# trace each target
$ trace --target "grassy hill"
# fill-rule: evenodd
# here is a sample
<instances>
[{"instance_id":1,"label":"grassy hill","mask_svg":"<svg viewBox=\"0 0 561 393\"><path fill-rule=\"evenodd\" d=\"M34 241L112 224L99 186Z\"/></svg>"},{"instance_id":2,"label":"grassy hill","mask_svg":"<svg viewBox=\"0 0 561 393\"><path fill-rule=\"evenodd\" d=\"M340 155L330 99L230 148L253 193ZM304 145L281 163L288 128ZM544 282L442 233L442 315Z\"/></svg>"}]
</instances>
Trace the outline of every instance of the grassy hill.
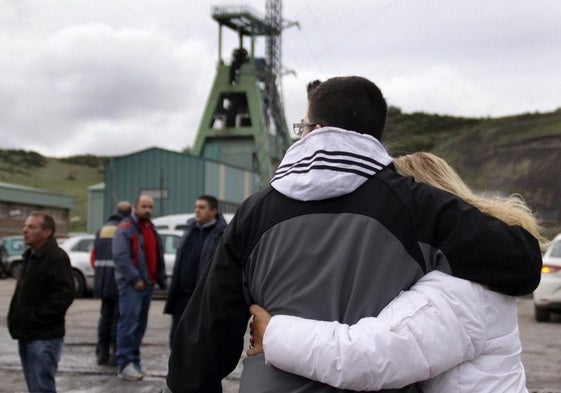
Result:
<instances>
[{"instance_id":1,"label":"grassy hill","mask_svg":"<svg viewBox=\"0 0 561 393\"><path fill-rule=\"evenodd\" d=\"M72 220L71 231L85 231L87 223L87 188L92 185L103 181L103 168L104 158L92 156L79 156L63 159L44 157L37 153L20 150L0 150L0 181L49 190L53 192L73 196L75 200L74 207L70 213Z\"/></svg>"},{"instance_id":2,"label":"grassy hill","mask_svg":"<svg viewBox=\"0 0 561 393\"><path fill-rule=\"evenodd\" d=\"M516 193L521 194L540 216L548 228L550 235L561 231L561 183L558 177L561 167L561 109L551 113L538 113L499 118L482 118L478 119L431 115L422 113L406 114L400 113L398 109L391 108L386 135L386 143L391 153L395 156L420 150L431 151L445 158L455 167L466 183L479 192L497 193L505 195Z\"/></svg>"},{"instance_id":3,"label":"grassy hill","mask_svg":"<svg viewBox=\"0 0 561 393\"><path fill-rule=\"evenodd\" d=\"M543 219L551 235L561 231L561 183L558 179L561 167L561 109L550 113L537 113L498 118L468 118L419 113L406 114L393 107L389 111L387 129L384 142L391 154L395 156L421 150L434 152L448 160L473 189L482 192L506 194L518 193L524 196L530 205ZM106 158L89 155L58 159L41 156L37 153L18 150L0 150L0 181L30 186L70 195L75 197L75 206L71 213L74 219L71 230L76 231L86 230L87 208L87 187L103 181L103 168Z\"/></svg>"}]
</instances>

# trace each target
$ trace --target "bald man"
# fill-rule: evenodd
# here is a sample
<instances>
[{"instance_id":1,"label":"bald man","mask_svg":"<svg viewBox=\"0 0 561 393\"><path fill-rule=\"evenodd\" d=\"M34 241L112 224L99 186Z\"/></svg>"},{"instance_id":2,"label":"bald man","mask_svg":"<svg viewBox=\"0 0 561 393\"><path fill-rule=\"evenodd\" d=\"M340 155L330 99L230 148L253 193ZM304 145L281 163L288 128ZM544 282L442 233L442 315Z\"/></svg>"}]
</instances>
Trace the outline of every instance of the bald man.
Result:
<instances>
[{"instance_id":1,"label":"bald man","mask_svg":"<svg viewBox=\"0 0 561 393\"><path fill-rule=\"evenodd\" d=\"M122 220L119 224L113 239L112 250L115 267L115 276L119 298L119 321L117 327L116 353L119 378L128 381L134 381L142 379L145 373L141 366L140 351L140 345L146 329L148 313L155 284L164 289L166 284L162 242L151 221L151 217L154 203L151 197L142 194L136 200L132 215Z\"/></svg>"}]
</instances>

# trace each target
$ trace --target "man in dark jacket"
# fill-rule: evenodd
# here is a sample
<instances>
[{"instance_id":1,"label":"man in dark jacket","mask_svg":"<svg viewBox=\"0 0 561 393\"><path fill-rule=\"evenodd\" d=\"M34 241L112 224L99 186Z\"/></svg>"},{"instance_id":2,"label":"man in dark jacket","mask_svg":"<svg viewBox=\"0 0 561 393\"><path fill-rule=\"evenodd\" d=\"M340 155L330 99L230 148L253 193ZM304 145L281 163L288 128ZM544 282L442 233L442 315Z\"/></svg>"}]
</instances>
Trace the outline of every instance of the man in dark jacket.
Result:
<instances>
[{"instance_id":1,"label":"man in dark jacket","mask_svg":"<svg viewBox=\"0 0 561 393\"><path fill-rule=\"evenodd\" d=\"M161 288L165 288L166 282L162 241L150 220L153 207L153 199L146 195L142 195L137 198L132 216L124 219L119 224L112 243L113 260L115 265L115 275L119 296L119 319L117 329L117 347L118 377L125 380L132 381L143 379L145 373L141 366L140 347L147 325L148 313L152 298L154 285L158 284Z\"/></svg>"},{"instance_id":2,"label":"man in dark jacket","mask_svg":"<svg viewBox=\"0 0 561 393\"><path fill-rule=\"evenodd\" d=\"M117 206L117 210L115 214L111 215L107 221L96 234L91 254L91 263L94 268L94 296L101 298L101 303L100 318L98 324L98 342L96 348L97 365L105 365L116 366L116 333L119 313L118 304L118 293L114 275L115 273L112 250L112 241L118 225L124 218L130 216L132 211L131 203L127 201L120 201Z\"/></svg>"},{"instance_id":3,"label":"man in dark jacket","mask_svg":"<svg viewBox=\"0 0 561 393\"><path fill-rule=\"evenodd\" d=\"M27 217L22 230L25 244L30 247L23 255L23 267L12 298L8 315L8 325L11 337L18 340L19 352L26 383L30 392L56 392L55 375L62 352L65 332L65 314L74 299L74 284L69 257L58 245L54 237L55 225L53 218L46 213L34 212Z\"/></svg>"},{"instance_id":4,"label":"man in dark jacket","mask_svg":"<svg viewBox=\"0 0 561 393\"><path fill-rule=\"evenodd\" d=\"M537 240L526 231L484 214L450 194L398 174L387 151L381 143L387 111L385 99L376 85L364 78L352 76L312 82L308 87L308 108L303 120L293 127L304 136L288 149L269 186L246 199L227 228L206 273L194 292L176 331L164 391L176 393L200 392L211 393L222 391L221 380L236 367L242 351L251 303L261 304L273 314L284 314L351 324L366 316L374 316L403 290L407 289L428 271L437 269L511 295L529 294L540 280L541 254ZM239 392L337 392L335 388L281 371L266 364L263 355L245 358ZM421 391L417 383L391 392L416 393Z\"/></svg>"},{"instance_id":5,"label":"man in dark jacket","mask_svg":"<svg viewBox=\"0 0 561 393\"><path fill-rule=\"evenodd\" d=\"M171 347L173 343L174 334L182 314L200 278L206 269L210 260L227 225L223 215L218 213L218 202L215 197L208 195L200 195L195 202L195 217L187 222L187 226L178 244L172 279L163 313L172 314L172 321L169 338Z\"/></svg>"}]
</instances>

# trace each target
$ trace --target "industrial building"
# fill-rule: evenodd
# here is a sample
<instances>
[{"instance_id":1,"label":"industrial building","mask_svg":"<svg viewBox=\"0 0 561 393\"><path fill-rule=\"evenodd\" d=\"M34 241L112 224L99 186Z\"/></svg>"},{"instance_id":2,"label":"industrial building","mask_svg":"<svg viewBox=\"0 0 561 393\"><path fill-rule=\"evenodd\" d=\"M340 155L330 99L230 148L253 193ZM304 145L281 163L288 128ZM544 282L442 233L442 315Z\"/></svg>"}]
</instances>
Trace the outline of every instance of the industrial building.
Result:
<instances>
[{"instance_id":1,"label":"industrial building","mask_svg":"<svg viewBox=\"0 0 561 393\"><path fill-rule=\"evenodd\" d=\"M41 189L18 185L0 182L0 236L15 235L21 234L24 222L30 212L35 211L40 211L48 213L54 218L56 225L56 235L66 235L69 230L70 210L74 205L74 198L70 196L55 193Z\"/></svg>"},{"instance_id":2,"label":"industrial building","mask_svg":"<svg viewBox=\"0 0 561 393\"><path fill-rule=\"evenodd\" d=\"M135 199L142 194L150 195L154 200L154 217L158 216L191 212L197 197L203 194L214 195L219 201L220 212L233 213L242 201L259 188L259 174L249 170L187 154L154 147L126 155L112 158L105 164L105 183L93 185L88 189L88 232L95 232L112 213L120 200L128 200L134 203Z\"/></svg>"}]
</instances>

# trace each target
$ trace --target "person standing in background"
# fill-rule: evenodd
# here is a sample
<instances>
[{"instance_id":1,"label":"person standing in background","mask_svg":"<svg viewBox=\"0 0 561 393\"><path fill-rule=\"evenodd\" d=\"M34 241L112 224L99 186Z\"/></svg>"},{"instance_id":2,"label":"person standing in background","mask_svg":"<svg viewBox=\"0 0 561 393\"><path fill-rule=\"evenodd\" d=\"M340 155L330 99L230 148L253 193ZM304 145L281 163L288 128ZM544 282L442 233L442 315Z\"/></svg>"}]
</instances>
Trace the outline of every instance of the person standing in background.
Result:
<instances>
[{"instance_id":1,"label":"person standing in background","mask_svg":"<svg viewBox=\"0 0 561 393\"><path fill-rule=\"evenodd\" d=\"M11 336L18 341L19 353L26 382L29 392L56 392L55 374L62 354L65 331L65 314L74 299L74 284L69 257L58 245L54 237L55 223L51 216L42 212L31 212L27 218L22 231L25 244L30 247L23 255L23 267L17 282L8 313L8 326Z\"/></svg>"},{"instance_id":2,"label":"person standing in background","mask_svg":"<svg viewBox=\"0 0 561 393\"><path fill-rule=\"evenodd\" d=\"M227 225L225 219L218 211L218 202L215 197L208 195L200 195L195 202L195 217L187 222L186 228L178 244L171 283L163 313L172 314L172 320L169 339L172 348L175 331L185 308L197 284L208 265Z\"/></svg>"},{"instance_id":3,"label":"person standing in background","mask_svg":"<svg viewBox=\"0 0 561 393\"><path fill-rule=\"evenodd\" d=\"M124 380L133 381L142 379L145 373L141 366L140 347L147 325L148 313L152 298L154 285L158 284L161 288L165 288L166 284L165 270L162 241L150 220L153 208L153 199L146 195L140 195L135 202L133 215L122 220L118 227L113 240L112 247L113 258L115 266L115 275L119 296L119 319L117 327L117 349L118 377Z\"/></svg>"},{"instance_id":4,"label":"person standing in background","mask_svg":"<svg viewBox=\"0 0 561 393\"><path fill-rule=\"evenodd\" d=\"M98 324L98 342L96 346L96 356L98 365L103 365L116 366L116 333L119 313L118 302L118 293L115 278L115 271L112 250L112 242L119 223L125 218L130 216L132 211L131 203L127 201L122 201L118 203L116 213L110 216L106 223L100 229L96 234L91 254L91 263L94 270L94 296L101 299L101 303L100 316Z\"/></svg>"}]
</instances>

